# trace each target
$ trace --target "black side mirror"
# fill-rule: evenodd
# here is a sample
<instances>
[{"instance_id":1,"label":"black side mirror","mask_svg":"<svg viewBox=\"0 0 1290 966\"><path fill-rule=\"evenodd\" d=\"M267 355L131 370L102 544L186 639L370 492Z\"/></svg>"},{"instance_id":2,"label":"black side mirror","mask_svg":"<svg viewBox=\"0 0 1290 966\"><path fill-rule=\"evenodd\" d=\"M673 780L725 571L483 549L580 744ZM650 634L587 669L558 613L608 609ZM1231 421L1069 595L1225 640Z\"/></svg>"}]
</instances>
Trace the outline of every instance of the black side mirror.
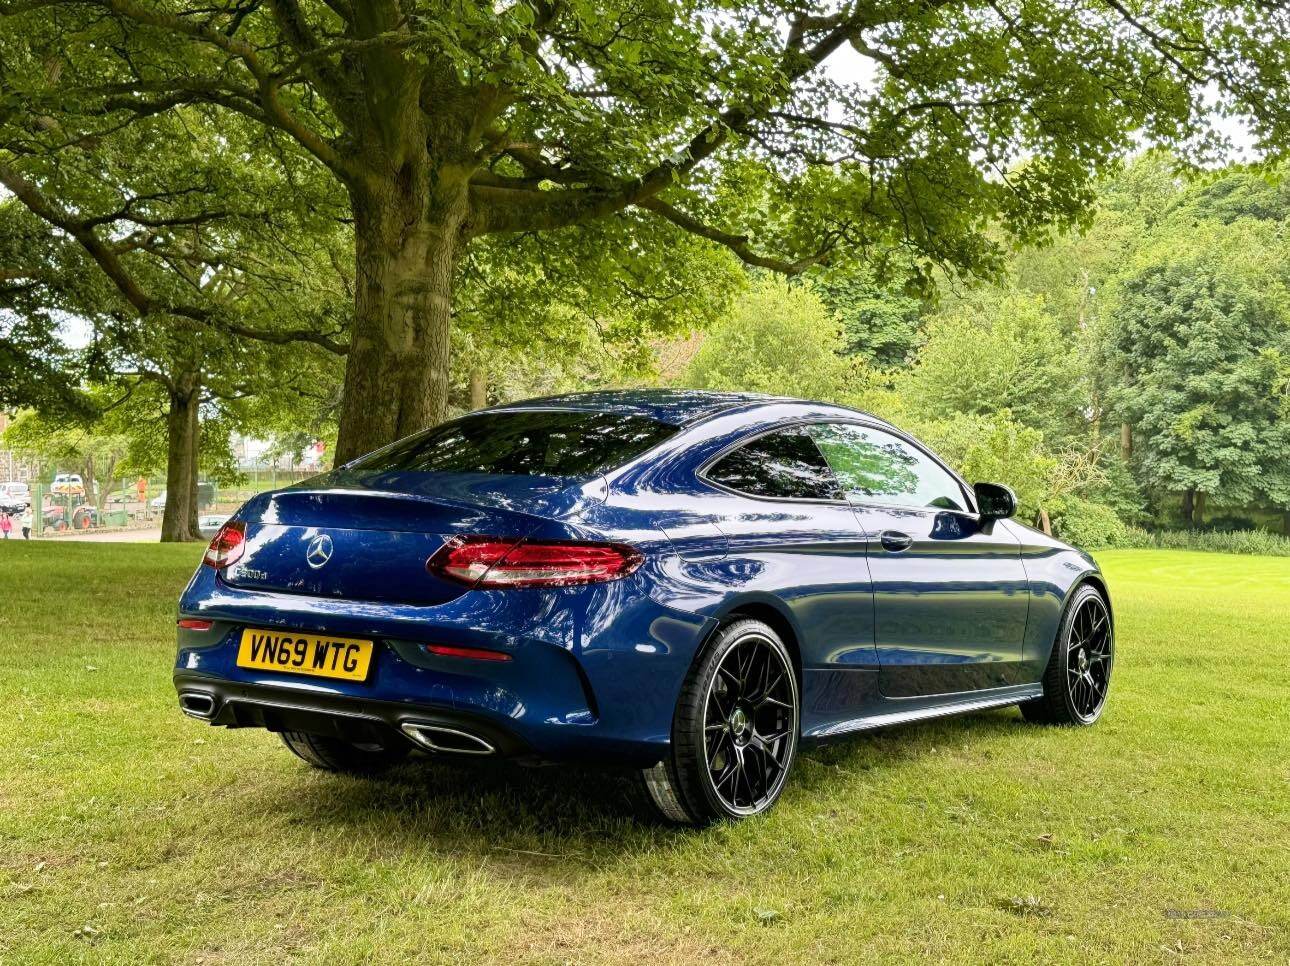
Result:
<instances>
[{"instance_id":1,"label":"black side mirror","mask_svg":"<svg viewBox=\"0 0 1290 966\"><path fill-rule=\"evenodd\" d=\"M1014 491L1006 485L986 482L977 482L973 487L981 516L985 521L1013 517L1017 508L1017 501Z\"/></svg>"}]
</instances>

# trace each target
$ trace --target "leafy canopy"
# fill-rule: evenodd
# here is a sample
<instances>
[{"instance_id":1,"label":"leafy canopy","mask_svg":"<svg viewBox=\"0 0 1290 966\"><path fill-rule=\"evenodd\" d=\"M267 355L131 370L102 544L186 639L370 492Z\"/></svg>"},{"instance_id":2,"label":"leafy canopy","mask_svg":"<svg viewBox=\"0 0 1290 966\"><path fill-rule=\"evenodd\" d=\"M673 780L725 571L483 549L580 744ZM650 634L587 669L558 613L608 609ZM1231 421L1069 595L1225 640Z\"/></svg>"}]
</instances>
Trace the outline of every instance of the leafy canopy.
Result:
<instances>
[{"instance_id":1,"label":"leafy canopy","mask_svg":"<svg viewBox=\"0 0 1290 966\"><path fill-rule=\"evenodd\" d=\"M1207 492L1232 505L1264 499L1283 507L1290 506L1290 425L1286 403L1290 390L1290 292L1287 288L1286 246L1276 226L1245 219L1225 225L1208 222L1192 225L1186 235L1172 233L1144 252L1121 283L1109 331L1109 360L1123 380L1112 392L1113 404L1134 429L1134 460L1144 484L1168 490Z\"/></svg>"}]
</instances>

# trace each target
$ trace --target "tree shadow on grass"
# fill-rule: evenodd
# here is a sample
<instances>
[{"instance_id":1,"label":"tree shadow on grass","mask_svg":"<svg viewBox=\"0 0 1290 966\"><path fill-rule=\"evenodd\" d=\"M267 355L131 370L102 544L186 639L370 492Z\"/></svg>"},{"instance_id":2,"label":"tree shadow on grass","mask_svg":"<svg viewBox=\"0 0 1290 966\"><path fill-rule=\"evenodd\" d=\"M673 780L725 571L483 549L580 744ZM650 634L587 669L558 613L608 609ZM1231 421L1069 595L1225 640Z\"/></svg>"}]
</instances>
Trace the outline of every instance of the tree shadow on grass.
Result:
<instances>
[{"instance_id":1,"label":"tree shadow on grass","mask_svg":"<svg viewBox=\"0 0 1290 966\"><path fill-rule=\"evenodd\" d=\"M276 783L262 792L274 813L350 843L368 842L382 853L429 851L502 863L525 875L568 874L572 867L613 863L638 853L686 849L715 831L668 826L653 815L636 773L626 770L569 766L525 767L504 762L457 762L419 756L377 779L298 772L301 780ZM796 801L827 790L839 772L865 772L878 783L887 772L892 780L938 746L1004 741L1022 731L1016 711L993 711L870 732L826 744L803 747L791 781Z\"/></svg>"}]
</instances>

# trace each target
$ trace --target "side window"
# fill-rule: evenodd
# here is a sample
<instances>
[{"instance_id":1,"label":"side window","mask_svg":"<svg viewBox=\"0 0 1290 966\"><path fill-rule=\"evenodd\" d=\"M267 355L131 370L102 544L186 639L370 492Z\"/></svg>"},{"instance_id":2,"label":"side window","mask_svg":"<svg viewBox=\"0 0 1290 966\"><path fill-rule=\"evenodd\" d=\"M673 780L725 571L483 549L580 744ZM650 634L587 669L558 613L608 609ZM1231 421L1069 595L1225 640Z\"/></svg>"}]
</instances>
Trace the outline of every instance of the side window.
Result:
<instances>
[{"instance_id":1,"label":"side window","mask_svg":"<svg viewBox=\"0 0 1290 966\"><path fill-rule=\"evenodd\" d=\"M811 436L801 427L760 436L723 457L705 471L704 476L711 481L740 492L759 497L809 499L835 499L841 496L835 477Z\"/></svg>"},{"instance_id":2,"label":"side window","mask_svg":"<svg viewBox=\"0 0 1290 966\"><path fill-rule=\"evenodd\" d=\"M964 509L965 499L958 481L919 449L892 435L873 428L852 424L834 423L810 426L809 431L835 473L842 489L852 498L921 508Z\"/></svg>"}]
</instances>

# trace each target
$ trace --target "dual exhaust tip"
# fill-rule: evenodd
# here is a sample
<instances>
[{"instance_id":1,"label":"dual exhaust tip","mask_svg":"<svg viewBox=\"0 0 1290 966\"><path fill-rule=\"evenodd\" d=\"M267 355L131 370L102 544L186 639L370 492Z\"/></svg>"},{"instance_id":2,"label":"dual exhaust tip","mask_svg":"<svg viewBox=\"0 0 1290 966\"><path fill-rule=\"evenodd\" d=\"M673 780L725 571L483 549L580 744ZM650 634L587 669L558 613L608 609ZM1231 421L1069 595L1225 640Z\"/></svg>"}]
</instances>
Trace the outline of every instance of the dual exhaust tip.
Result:
<instances>
[{"instance_id":1,"label":"dual exhaust tip","mask_svg":"<svg viewBox=\"0 0 1290 966\"><path fill-rule=\"evenodd\" d=\"M496 754L498 750L492 743L473 733L442 725L422 722L409 721L401 724L400 729L412 741L423 748L438 753L486 756ZM210 721L215 716L216 705L214 695L200 691L184 691L179 694L179 702L182 713L199 720Z\"/></svg>"}]
</instances>

